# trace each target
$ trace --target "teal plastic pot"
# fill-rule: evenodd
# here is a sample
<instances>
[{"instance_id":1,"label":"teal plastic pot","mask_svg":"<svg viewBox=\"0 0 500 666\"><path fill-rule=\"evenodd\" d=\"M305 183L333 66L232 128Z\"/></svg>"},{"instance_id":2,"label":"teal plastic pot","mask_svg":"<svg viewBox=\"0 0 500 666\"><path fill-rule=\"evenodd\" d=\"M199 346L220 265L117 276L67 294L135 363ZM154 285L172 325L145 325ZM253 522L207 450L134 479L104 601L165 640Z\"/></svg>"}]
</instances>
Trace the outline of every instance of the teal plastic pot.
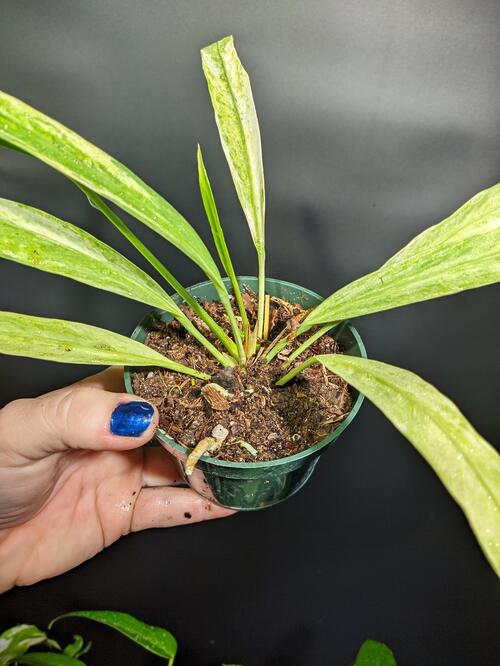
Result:
<instances>
[{"instance_id":1,"label":"teal plastic pot","mask_svg":"<svg viewBox=\"0 0 500 666\"><path fill-rule=\"evenodd\" d=\"M189 486L202 496L222 506L239 510L257 510L282 502L297 492L310 478L320 457L332 442L340 436L356 416L363 401L363 396L352 389L355 397L351 412L336 430L315 445L294 455L271 461L242 463L219 460L206 455L202 457L192 475L188 477L184 474L185 464L190 450L177 443L159 428L156 433L156 437L163 447L177 459L181 472ZM324 298L311 291L293 283L269 278L266 282L266 293L282 298L307 308L319 304ZM357 330L350 324L344 324L334 335L347 355L366 357L365 348ZM142 343L153 326L154 319L161 319L166 322L172 319L170 314L155 309L143 319L131 336ZM187 290L200 300L217 301L217 293L212 283L207 281L194 285ZM238 277L240 286L257 290L257 277ZM125 384L128 392L133 393L131 373L137 369L125 368ZM226 278L226 287L231 291L231 285ZM174 300L181 302L180 297L174 295Z\"/></svg>"}]
</instances>

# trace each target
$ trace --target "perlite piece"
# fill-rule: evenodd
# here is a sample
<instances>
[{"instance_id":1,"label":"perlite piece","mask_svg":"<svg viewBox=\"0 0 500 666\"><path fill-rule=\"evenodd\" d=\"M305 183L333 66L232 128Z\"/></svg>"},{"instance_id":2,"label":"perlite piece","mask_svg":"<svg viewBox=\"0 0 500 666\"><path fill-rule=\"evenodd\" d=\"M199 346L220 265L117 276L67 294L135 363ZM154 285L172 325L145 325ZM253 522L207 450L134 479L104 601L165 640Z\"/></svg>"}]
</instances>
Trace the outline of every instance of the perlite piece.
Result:
<instances>
[{"instance_id":1,"label":"perlite piece","mask_svg":"<svg viewBox=\"0 0 500 666\"><path fill-rule=\"evenodd\" d=\"M211 433L212 437L219 441L219 442L223 443L229 434L229 430L226 428L221 424L217 424L213 429Z\"/></svg>"}]
</instances>

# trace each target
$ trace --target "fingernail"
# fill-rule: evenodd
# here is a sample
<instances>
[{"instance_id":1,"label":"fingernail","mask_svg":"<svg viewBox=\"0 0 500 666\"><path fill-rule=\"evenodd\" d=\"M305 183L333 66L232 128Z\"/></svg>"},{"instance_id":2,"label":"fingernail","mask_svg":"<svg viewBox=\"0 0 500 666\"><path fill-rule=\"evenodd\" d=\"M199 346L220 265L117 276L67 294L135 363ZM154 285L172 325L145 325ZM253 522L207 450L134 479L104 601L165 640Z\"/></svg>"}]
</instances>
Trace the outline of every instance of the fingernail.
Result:
<instances>
[{"instance_id":1,"label":"fingernail","mask_svg":"<svg viewBox=\"0 0 500 666\"><path fill-rule=\"evenodd\" d=\"M134 401L119 404L112 413L110 423L110 429L113 434L123 436L134 437L138 437L147 429L151 422L154 414L154 409L149 403L140 401Z\"/></svg>"}]
</instances>

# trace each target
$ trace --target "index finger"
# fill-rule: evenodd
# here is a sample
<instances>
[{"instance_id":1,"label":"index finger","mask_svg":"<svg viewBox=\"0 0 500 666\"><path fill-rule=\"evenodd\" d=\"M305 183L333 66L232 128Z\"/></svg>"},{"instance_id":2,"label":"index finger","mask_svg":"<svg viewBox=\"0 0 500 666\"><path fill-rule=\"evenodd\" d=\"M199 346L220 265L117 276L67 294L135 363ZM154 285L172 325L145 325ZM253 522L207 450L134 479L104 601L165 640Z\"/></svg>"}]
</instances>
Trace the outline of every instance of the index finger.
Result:
<instances>
[{"instance_id":1,"label":"index finger","mask_svg":"<svg viewBox=\"0 0 500 666\"><path fill-rule=\"evenodd\" d=\"M170 487L163 487L159 488L142 488L138 496L133 512L130 530L135 531L156 527L163 528L227 517L233 515L235 511L221 507L196 494L193 490L188 488Z\"/></svg>"}]
</instances>

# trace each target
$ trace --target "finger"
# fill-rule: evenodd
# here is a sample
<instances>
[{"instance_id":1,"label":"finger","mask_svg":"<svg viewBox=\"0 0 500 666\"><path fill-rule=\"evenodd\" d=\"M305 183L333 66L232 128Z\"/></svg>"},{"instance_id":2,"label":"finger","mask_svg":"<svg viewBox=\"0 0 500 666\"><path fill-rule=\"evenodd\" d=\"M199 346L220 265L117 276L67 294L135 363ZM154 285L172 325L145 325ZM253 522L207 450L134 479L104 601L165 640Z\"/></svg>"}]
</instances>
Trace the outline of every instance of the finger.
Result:
<instances>
[{"instance_id":1,"label":"finger","mask_svg":"<svg viewBox=\"0 0 500 666\"><path fill-rule=\"evenodd\" d=\"M10 403L0 411L0 442L4 442L13 457L20 455L32 459L39 459L51 453L69 449L112 450L125 450L138 447L151 439L158 424L158 412L154 406L131 395L113 393L86 385L69 387L34 399L23 399Z\"/></svg>"},{"instance_id":2,"label":"finger","mask_svg":"<svg viewBox=\"0 0 500 666\"><path fill-rule=\"evenodd\" d=\"M143 476L142 481L144 486L148 487L161 486L169 486L178 485L184 483L177 461L162 447L158 446L144 448Z\"/></svg>"},{"instance_id":3,"label":"finger","mask_svg":"<svg viewBox=\"0 0 500 666\"><path fill-rule=\"evenodd\" d=\"M114 392L125 392L124 379L124 370L122 366L113 366L81 380L75 383L73 386L85 386L98 388Z\"/></svg>"},{"instance_id":4,"label":"finger","mask_svg":"<svg viewBox=\"0 0 500 666\"><path fill-rule=\"evenodd\" d=\"M197 495L193 490L186 488L178 488L167 487L163 488L143 488L139 494L134 509L131 525L131 532L156 527L169 527L225 517L232 515L234 511L220 507Z\"/></svg>"}]
</instances>

